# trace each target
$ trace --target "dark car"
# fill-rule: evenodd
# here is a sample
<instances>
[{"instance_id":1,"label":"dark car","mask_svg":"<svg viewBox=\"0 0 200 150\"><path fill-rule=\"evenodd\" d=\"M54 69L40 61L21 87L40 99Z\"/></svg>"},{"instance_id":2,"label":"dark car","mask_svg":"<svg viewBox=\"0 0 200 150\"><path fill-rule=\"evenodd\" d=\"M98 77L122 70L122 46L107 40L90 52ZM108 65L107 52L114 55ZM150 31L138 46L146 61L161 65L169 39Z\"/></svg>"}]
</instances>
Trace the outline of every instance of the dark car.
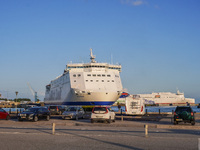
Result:
<instances>
[{"instance_id":1,"label":"dark car","mask_svg":"<svg viewBox=\"0 0 200 150\"><path fill-rule=\"evenodd\" d=\"M177 123L182 122L186 123L187 122L192 124L193 126L195 123L195 118L194 113L191 107L189 106L177 106L175 111L174 114L174 124L179 124Z\"/></svg>"},{"instance_id":2,"label":"dark car","mask_svg":"<svg viewBox=\"0 0 200 150\"><path fill-rule=\"evenodd\" d=\"M0 108L0 119L4 119L9 120L10 118L9 112L8 114L5 110L4 110Z\"/></svg>"},{"instance_id":3,"label":"dark car","mask_svg":"<svg viewBox=\"0 0 200 150\"><path fill-rule=\"evenodd\" d=\"M44 119L48 121L49 121L50 117L50 113L48 109L45 107L31 107L33 108L29 108L27 109L23 112L19 114L18 115L18 120L20 121L27 120L31 120L35 122L39 120L37 119Z\"/></svg>"},{"instance_id":4,"label":"dark car","mask_svg":"<svg viewBox=\"0 0 200 150\"><path fill-rule=\"evenodd\" d=\"M197 107L198 108L200 108L200 102Z\"/></svg>"},{"instance_id":5,"label":"dark car","mask_svg":"<svg viewBox=\"0 0 200 150\"><path fill-rule=\"evenodd\" d=\"M51 114L54 115L60 115L66 110L66 106L58 105L59 106L53 105L52 106L48 106L48 108Z\"/></svg>"}]
</instances>

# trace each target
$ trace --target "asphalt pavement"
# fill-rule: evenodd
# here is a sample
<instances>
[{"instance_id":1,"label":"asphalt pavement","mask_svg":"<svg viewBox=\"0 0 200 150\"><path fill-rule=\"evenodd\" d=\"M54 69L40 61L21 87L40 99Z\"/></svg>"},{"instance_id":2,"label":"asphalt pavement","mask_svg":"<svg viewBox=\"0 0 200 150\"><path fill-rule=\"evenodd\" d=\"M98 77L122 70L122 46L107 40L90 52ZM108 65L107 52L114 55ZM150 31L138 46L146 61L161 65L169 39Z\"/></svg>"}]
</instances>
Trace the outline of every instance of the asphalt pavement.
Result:
<instances>
[{"instance_id":1,"label":"asphalt pavement","mask_svg":"<svg viewBox=\"0 0 200 150\"><path fill-rule=\"evenodd\" d=\"M168 149L172 150L179 149L191 149L200 150L200 121L197 115L196 123L193 127L191 124L183 123L176 125L172 124L170 116L153 116L157 119L148 121L142 120L138 120L138 117L124 118L122 122L120 117L114 122L109 124L107 123L90 123L90 119L70 120L62 120L60 116L52 116L50 121L41 120L37 122L25 121L20 122L13 118L7 121L5 120L0 120L0 145L2 150L9 150L16 149L23 150L27 149L32 150L42 150L46 149L50 150L61 149L59 150L66 149L79 149L83 150L92 149L98 150L107 149L111 149L115 150L120 149L134 149L138 150L145 149ZM52 134L52 125L54 122L56 124L55 129L55 135ZM144 126L146 123L148 126L148 135L145 135L145 131ZM135 121L134 118L137 118Z\"/></svg>"}]
</instances>

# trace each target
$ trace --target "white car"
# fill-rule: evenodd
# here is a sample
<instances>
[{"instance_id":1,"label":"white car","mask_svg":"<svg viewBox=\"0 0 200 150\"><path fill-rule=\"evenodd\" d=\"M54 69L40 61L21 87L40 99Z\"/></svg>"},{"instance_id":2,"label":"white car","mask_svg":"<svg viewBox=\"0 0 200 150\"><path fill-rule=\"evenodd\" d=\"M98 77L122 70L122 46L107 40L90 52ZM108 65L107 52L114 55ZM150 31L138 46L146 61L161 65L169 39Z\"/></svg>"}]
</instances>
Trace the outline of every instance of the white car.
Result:
<instances>
[{"instance_id":1,"label":"white car","mask_svg":"<svg viewBox=\"0 0 200 150\"><path fill-rule=\"evenodd\" d=\"M94 123L96 121L105 121L103 122L107 121L109 124L111 121L115 122L115 112L109 107L99 106L97 106L93 108L91 116L91 123Z\"/></svg>"}]
</instances>

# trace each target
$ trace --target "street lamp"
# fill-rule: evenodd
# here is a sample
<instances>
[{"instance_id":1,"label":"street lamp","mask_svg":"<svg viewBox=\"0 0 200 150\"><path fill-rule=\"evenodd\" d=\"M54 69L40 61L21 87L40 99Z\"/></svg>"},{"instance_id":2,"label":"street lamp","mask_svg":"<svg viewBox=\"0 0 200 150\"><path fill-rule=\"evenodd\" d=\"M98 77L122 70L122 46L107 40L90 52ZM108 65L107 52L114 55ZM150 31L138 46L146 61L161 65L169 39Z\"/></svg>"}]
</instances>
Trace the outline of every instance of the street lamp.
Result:
<instances>
[{"instance_id":1,"label":"street lamp","mask_svg":"<svg viewBox=\"0 0 200 150\"><path fill-rule=\"evenodd\" d=\"M16 96L16 101L17 103L17 99L18 91L15 92ZM17 105L18 104L14 105L17 106Z\"/></svg>"}]
</instances>

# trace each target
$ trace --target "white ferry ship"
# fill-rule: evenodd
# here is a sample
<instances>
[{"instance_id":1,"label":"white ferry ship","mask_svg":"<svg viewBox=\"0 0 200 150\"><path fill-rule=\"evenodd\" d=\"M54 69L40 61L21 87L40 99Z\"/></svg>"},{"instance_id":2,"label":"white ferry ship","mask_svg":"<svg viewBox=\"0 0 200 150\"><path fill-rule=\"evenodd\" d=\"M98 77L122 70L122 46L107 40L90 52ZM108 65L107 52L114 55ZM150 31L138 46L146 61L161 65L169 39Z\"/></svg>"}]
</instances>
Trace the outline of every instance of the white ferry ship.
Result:
<instances>
[{"instance_id":1,"label":"white ferry ship","mask_svg":"<svg viewBox=\"0 0 200 150\"><path fill-rule=\"evenodd\" d=\"M66 68L63 74L58 77L50 82L50 84L46 86L45 98L44 99L45 104L66 105L111 105L119 98L122 93L122 85L120 77L121 65L113 65L106 63L98 63L95 61L95 57L92 52L92 49L90 49L90 55L91 63L67 64Z\"/></svg>"},{"instance_id":2,"label":"white ferry ship","mask_svg":"<svg viewBox=\"0 0 200 150\"><path fill-rule=\"evenodd\" d=\"M158 104L185 104L190 103L188 104L193 104L195 103L195 99L191 98L185 98L184 93L182 93L178 90L177 89L177 93L166 92L162 92L149 94L136 94L138 95L142 98L146 99L145 100L145 103L148 104L153 104L151 103Z\"/></svg>"},{"instance_id":3,"label":"white ferry ship","mask_svg":"<svg viewBox=\"0 0 200 150\"><path fill-rule=\"evenodd\" d=\"M144 103L147 104L176 104L174 105L179 104L193 104L195 103L195 99L191 98L186 98L184 97L184 93L182 93L178 90L177 89L177 93L165 92L154 93L148 94L144 94L130 95L131 97L136 97L144 99ZM120 104L124 104L126 103L126 99L129 95L130 94L124 92L120 97L115 103L115 105Z\"/></svg>"}]
</instances>

